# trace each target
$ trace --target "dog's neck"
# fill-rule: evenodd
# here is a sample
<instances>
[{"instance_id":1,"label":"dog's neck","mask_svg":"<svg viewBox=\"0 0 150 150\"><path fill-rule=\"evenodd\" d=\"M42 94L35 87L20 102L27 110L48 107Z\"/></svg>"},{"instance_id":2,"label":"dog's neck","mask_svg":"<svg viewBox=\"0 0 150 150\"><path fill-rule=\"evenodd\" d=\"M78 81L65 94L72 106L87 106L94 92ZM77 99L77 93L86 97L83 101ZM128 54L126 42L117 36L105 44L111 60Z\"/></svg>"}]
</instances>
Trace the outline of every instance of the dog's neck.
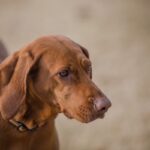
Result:
<instances>
[{"instance_id":1,"label":"dog's neck","mask_svg":"<svg viewBox=\"0 0 150 150\"><path fill-rule=\"evenodd\" d=\"M45 125L45 124L51 120L54 121L54 120L59 112L58 106L57 108L52 102L48 102L47 100L43 99L44 98L40 95L36 93L38 93L34 87L32 82L28 82L30 83L28 89L28 91L25 102L23 103L16 114L10 121L10 123L17 127L19 130L20 131L31 131L35 130L40 127Z\"/></svg>"}]
</instances>

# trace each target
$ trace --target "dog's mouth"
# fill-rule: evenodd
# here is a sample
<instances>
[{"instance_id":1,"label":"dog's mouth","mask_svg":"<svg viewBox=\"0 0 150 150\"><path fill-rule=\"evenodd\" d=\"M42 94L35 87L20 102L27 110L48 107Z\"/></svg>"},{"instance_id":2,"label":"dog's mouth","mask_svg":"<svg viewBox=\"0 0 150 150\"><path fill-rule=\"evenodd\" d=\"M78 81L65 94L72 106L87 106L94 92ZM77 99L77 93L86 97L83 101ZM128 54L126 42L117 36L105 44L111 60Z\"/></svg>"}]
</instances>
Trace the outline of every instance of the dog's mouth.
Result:
<instances>
[{"instance_id":1,"label":"dog's mouth","mask_svg":"<svg viewBox=\"0 0 150 150\"><path fill-rule=\"evenodd\" d=\"M85 117L85 122L88 122L86 123L91 122L97 119L103 119L105 116L106 111L102 111L104 112L97 112L90 115L89 116L88 118L87 116L87 120Z\"/></svg>"},{"instance_id":2,"label":"dog's mouth","mask_svg":"<svg viewBox=\"0 0 150 150\"><path fill-rule=\"evenodd\" d=\"M64 112L63 112L66 117L70 119L73 119L74 118L69 112L65 110Z\"/></svg>"},{"instance_id":3,"label":"dog's mouth","mask_svg":"<svg viewBox=\"0 0 150 150\"><path fill-rule=\"evenodd\" d=\"M76 113L71 113L65 110L64 112L63 112L66 117L70 119L75 119L83 123L88 123L93 121L97 119L103 119L105 117L105 113L108 111L106 110L99 112L91 111L87 111L80 113L82 112Z\"/></svg>"}]
</instances>

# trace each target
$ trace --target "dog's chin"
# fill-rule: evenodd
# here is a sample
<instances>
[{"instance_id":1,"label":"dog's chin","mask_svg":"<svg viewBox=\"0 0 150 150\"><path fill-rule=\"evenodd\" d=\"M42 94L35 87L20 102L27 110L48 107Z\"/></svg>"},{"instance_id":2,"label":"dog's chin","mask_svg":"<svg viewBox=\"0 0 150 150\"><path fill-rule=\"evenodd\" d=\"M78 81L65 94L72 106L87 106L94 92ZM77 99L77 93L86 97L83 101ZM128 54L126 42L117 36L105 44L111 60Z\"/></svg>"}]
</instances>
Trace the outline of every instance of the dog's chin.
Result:
<instances>
[{"instance_id":1,"label":"dog's chin","mask_svg":"<svg viewBox=\"0 0 150 150\"><path fill-rule=\"evenodd\" d=\"M103 119L105 117L105 113L97 115L92 115L92 117L90 116L82 118L80 117L74 117L74 119L75 119L82 123L89 123L97 119Z\"/></svg>"},{"instance_id":2,"label":"dog's chin","mask_svg":"<svg viewBox=\"0 0 150 150\"><path fill-rule=\"evenodd\" d=\"M73 119L74 118L71 114L66 111L63 112L66 117L70 119Z\"/></svg>"},{"instance_id":3,"label":"dog's chin","mask_svg":"<svg viewBox=\"0 0 150 150\"><path fill-rule=\"evenodd\" d=\"M70 119L74 119L82 123L89 123L97 119L103 119L105 117L105 113L101 113L97 114L86 115L82 117L78 115L70 115L72 114L67 111L65 111L63 112L66 117Z\"/></svg>"}]
</instances>

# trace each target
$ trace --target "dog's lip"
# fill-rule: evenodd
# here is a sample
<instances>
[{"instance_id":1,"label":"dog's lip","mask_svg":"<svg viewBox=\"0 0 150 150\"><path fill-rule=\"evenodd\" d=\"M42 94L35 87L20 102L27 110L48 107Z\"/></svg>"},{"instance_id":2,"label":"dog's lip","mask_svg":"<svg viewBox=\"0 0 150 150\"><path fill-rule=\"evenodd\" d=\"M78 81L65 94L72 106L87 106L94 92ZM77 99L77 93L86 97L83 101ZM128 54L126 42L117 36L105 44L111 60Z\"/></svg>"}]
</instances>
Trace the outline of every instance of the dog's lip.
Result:
<instances>
[{"instance_id":1,"label":"dog's lip","mask_svg":"<svg viewBox=\"0 0 150 150\"><path fill-rule=\"evenodd\" d=\"M106 113L108 109L106 109L102 111L96 111L95 113L95 111L92 113L91 114L87 119L87 121L85 118L85 120L82 118L78 117L75 115L76 116L72 115L71 114L71 113L66 110L63 111L64 115L68 118L71 119L75 119L83 123L88 123L93 121L97 119L103 119L105 117L105 113Z\"/></svg>"},{"instance_id":2,"label":"dog's lip","mask_svg":"<svg viewBox=\"0 0 150 150\"><path fill-rule=\"evenodd\" d=\"M69 112L65 110L63 113L66 114L64 115L70 119L73 119L73 117Z\"/></svg>"},{"instance_id":3,"label":"dog's lip","mask_svg":"<svg viewBox=\"0 0 150 150\"><path fill-rule=\"evenodd\" d=\"M102 119L106 116L105 115L106 112L101 113L103 112L99 113L96 113L95 115L95 113L90 117L86 119L88 120L76 119L82 122L83 123L88 123L93 121L97 119Z\"/></svg>"},{"instance_id":4,"label":"dog's lip","mask_svg":"<svg viewBox=\"0 0 150 150\"><path fill-rule=\"evenodd\" d=\"M98 116L98 118L103 119L105 117L105 113L101 114Z\"/></svg>"},{"instance_id":5,"label":"dog's lip","mask_svg":"<svg viewBox=\"0 0 150 150\"><path fill-rule=\"evenodd\" d=\"M94 118L97 119L99 118L102 119L104 118L106 113L108 109L105 110L96 112L95 113Z\"/></svg>"}]
</instances>

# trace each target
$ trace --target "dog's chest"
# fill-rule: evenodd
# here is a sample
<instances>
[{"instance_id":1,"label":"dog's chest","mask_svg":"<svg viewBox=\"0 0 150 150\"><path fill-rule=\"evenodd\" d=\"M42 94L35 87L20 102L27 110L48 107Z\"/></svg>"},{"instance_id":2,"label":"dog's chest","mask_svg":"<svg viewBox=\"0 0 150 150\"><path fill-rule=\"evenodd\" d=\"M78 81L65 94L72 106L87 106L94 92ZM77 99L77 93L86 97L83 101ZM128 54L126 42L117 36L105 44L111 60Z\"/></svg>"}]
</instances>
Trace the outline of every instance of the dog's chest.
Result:
<instances>
[{"instance_id":1,"label":"dog's chest","mask_svg":"<svg viewBox=\"0 0 150 150\"><path fill-rule=\"evenodd\" d=\"M40 150L58 150L58 140L57 133L54 125L53 127L51 124L40 128L36 130L38 131L24 132L22 133L17 130L18 129L14 127L6 122L2 122L2 120L0 120L0 150L34 150L32 149Z\"/></svg>"}]
</instances>

